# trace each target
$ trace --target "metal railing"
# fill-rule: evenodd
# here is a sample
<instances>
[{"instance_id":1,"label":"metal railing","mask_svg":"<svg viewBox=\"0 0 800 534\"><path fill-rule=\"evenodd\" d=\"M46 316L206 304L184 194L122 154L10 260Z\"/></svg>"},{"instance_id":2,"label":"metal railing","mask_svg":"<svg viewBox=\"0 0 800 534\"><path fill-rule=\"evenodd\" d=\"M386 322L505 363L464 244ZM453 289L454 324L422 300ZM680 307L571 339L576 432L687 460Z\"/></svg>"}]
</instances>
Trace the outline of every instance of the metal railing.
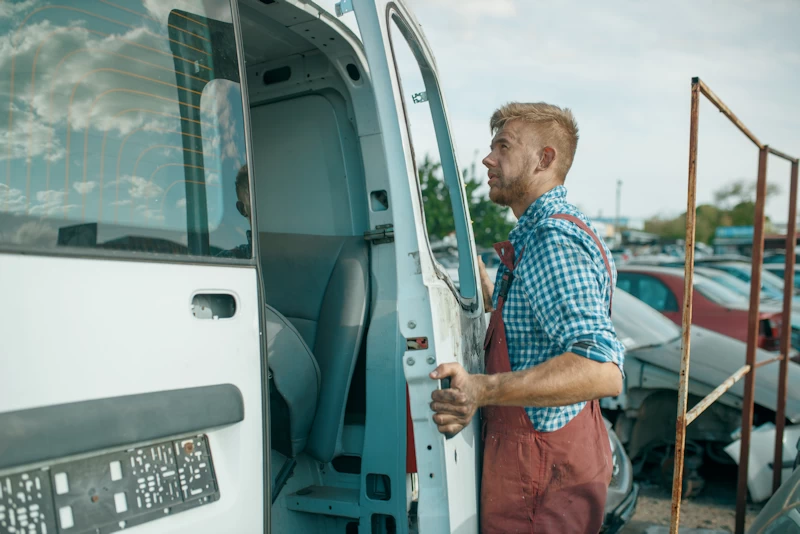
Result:
<instances>
[{"instance_id":1,"label":"metal railing","mask_svg":"<svg viewBox=\"0 0 800 534\"><path fill-rule=\"evenodd\" d=\"M794 281L798 175L798 159L763 144L755 136L717 96L698 78L693 78L691 88L691 108L686 237L685 277L682 322L682 355L680 371L670 533L677 534L680 520L686 427L744 376L745 381L741 431L741 446L739 459L735 530L736 534L744 534L747 491L747 480L754 405L755 377L756 369L770 363L780 362L776 419L775 458L773 465L773 493L781 483L784 425L789 355L791 350L791 309ZM701 93L759 148L759 153L752 255L752 265L746 357L746 364L687 412L694 270L699 104ZM786 263L784 275L784 295L781 333L780 356L756 363L756 346L758 335L762 264L763 264L767 161L769 154L788 160L791 164L788 225L786 239Z\"/></svg>"}]
</instances>

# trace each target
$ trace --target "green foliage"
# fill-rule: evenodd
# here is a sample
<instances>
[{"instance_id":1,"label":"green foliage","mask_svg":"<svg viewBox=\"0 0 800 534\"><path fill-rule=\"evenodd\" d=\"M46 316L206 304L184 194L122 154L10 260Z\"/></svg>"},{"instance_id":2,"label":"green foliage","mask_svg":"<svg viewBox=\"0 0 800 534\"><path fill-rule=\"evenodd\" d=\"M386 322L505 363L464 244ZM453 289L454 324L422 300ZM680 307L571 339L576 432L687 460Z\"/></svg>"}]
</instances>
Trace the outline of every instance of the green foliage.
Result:
<instances>
[{"instance_id":1,"label":"green foliage","mask_svg":"<svg viewBox=\"0 0 800 534\"><path fill-rule=\"evenodd\" d=\"M714 193L714 197L716 205L704 204L697 207L696 226L696 238L697 242L711 243L718 226L750 226L754 224L755 192L755 183L749 184L740 180L725 186ZM684 213L673 219L663 219L656 217L645 222L645 231L658 235L666 239L683 239L685 235L686 214ZM780 188L774 184L767 186L767 198L780 193ZM769 227L769 218L767 222Z\"/></svg>"},{"instance_id":2,"label":"green foliage","mask_svg":"<svg viewBox=\"0 0 800 534\"><path fill-rule=\"evenodd\" d=\"M465 190L469 205L469 212L473 222L473 230L478 247L491 247L494 243L506 240L514 224L507 219L508 209L494 204L484 195L477 192L482 183L477 174L475 163L471 167L462 171ZM427 155L418 168L428 235L431 241L441 240L455 230L452 205L449 190L442 176L440 163L432 161Z\"/></svg>"}]
</instances>

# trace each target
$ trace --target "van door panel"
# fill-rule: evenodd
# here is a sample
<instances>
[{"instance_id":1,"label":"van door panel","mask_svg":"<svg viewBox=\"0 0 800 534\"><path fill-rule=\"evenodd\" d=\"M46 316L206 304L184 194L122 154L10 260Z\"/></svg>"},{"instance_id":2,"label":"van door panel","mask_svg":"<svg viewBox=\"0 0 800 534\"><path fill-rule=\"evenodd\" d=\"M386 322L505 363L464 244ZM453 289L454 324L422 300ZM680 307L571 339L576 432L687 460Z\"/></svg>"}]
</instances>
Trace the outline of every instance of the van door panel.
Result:
<instances>
[{"instance_id":1,"label":"van door panel","mask_svg":"<svg viewBox=\"0 0 800 534\"><path fill-rule=\"evenodd\" d=\"M49 532L110 532L134 528L136 532L266 532L268 488L265 460L268 438L264 409L266 374L262 353L260 288L249 240L250 223L239 203L238 170L248 161L234 4L226 0L123 1L77 0L62 5L28 2L11 3L0 21L0 36L11 52L0 64L0 84L9 102L0 108L0 120L9 130L0 143L0 342L0 500L0 533L21 527L20 518L41 520ZM23 497L9 490L13 482L25 490Z\"/></svg>"},{"instance_id":2,"label":"van door panel","mask_svg":"<svg viewBox=\"0 0 800 534\"><path fill-rule=\"evenodd\" d=\"M61 463L178 438L207 435L220 501L139 526L136 532L198 532L261 531L263 502L263 414L257 290L255 268L146 263L0 254L0 294L5 304L0 310L0 336L3 340L3 371L0 375L0 424L0 435L0 473L26 471L30 467L52 469ZM200 289L213 288L236 296L238 312L230 319L202 320L192 315L192 296ZM113 496L99 493L100 504ZM135 500L128 497L128 508L133 509Z\"/></svg>"},{"instance_id":3,"label":"van door panel","mask_svg":"<svg viewBox=\"0 0 800 534\"><path fill-rule=\"evenodd\" d=\"M419 480L418 526L420 532L478 532L478 513L480 441L477 424L472 424L452 439L446 440L433 423L429 405L432 391L439 386L427 376L440 363L457 361L473 372L482 370L482 343L485 326L477 284L474 243L463 188L457 166L432 54L418 24L403 3L381 0L354 0L353 4L367 57L380 120L391 189L398 286L398 310L400 331L408 340L428 337L428 346L423 348L412 342L403 356L404 371L408 386ZM413 149L409 123L411 95L404 95L396 66L395 50L401 39L413 47L427 94L413 94L414 103L431 101L429 118L435 127L434 138L454 208L455 229L461 258L458 271L462 290L457 291L447 275L435 262L428 238L417 170L424 154Z\"/></svg>"}]
</instances>

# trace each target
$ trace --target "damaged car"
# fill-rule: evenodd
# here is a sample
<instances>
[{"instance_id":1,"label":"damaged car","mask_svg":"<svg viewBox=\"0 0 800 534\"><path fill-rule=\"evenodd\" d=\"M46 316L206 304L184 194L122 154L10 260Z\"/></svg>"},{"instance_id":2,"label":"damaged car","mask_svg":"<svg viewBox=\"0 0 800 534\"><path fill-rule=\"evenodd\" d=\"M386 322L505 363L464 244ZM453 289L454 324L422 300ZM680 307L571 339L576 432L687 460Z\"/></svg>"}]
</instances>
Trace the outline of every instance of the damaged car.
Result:
<instances>
[{"instance_id":1,"label":"damaged car","mask_svg":"<svg viewBox=\"0 0 800 534\"><path fill-rule=\"evenodd\" d=\"M618 397L602 399L601 405L633 462L635 474L641 472L646 464L660 464L666 485L671 484L679 376L681 361L681 329L667 318L646 304L620 289L615 292L612 316L617 335L626 348L624 389ZM744 384L741 380L704 412L687 428L684 484L686 496L701 490L704 482L697 471L706 458L727 465L733 461L724 448L734 440L733 436L741 424ZM695 325L692 325L689 394L689 409L745 364L746 343ZM778 368L773 366L760 369L756 375L754 426L774 422L777 402ZM790 384L800 384L800 365L789 362L789 385L786 409L787 425L800 424L800 389ZM761 361L773 358L773 353L758 349L756 359Z\"/></svg>"}]
</instances>

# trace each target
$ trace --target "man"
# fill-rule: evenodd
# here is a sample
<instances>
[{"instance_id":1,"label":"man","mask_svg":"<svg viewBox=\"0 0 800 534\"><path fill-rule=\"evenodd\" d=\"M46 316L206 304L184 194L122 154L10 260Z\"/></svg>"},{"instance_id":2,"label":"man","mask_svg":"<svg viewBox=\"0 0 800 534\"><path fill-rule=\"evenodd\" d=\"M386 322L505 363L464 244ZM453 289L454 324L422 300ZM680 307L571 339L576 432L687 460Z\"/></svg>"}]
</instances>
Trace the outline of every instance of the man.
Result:
<instances>
[{"instance_id":1,"label":"man","mask_svg":"<svg viewBox=\"0 0 800 534\"><path fill-rule=\"evenodd\" d=\"M246 163L239 170L235 178L235 188L237 196L236 206L239 213L251 223L250 208L251 204L250 199L250 195L248 171ZM239 245L230 250L224 250L217 254L218 257L250 258L252 254L252 228L246 231L247 244Z\"/></svg>"},{"instance_id":2,"label":"man","mask_svg":"<svg viewBox=\"0 0 800 534\"><path fill-rule=\"evenodd\" d=\"M495 285L487 276L483 263L479 261L483 295L496 306L486 335L486 374L471 375L457 363L441 364L430 376L434 379L451 378L451 388L433 392L434 420L442 433L456 433L469 424L478 408L483 409L484 461L481 495L481 530L484 534L518 532L596 534L601 527L612 464L609 442L597 399L621 393L624 350L610 321L611 300L616 277L609 249L597 237L586 217L567 201L564 183L574 157L578 139L578 128L571 111L551 105L511 103L494 112L490 122L493 137L490 154L484 158L492 202L511 208L519 221L506 242L495 246L502 260Z\"/></svg>"}]
</instances>

